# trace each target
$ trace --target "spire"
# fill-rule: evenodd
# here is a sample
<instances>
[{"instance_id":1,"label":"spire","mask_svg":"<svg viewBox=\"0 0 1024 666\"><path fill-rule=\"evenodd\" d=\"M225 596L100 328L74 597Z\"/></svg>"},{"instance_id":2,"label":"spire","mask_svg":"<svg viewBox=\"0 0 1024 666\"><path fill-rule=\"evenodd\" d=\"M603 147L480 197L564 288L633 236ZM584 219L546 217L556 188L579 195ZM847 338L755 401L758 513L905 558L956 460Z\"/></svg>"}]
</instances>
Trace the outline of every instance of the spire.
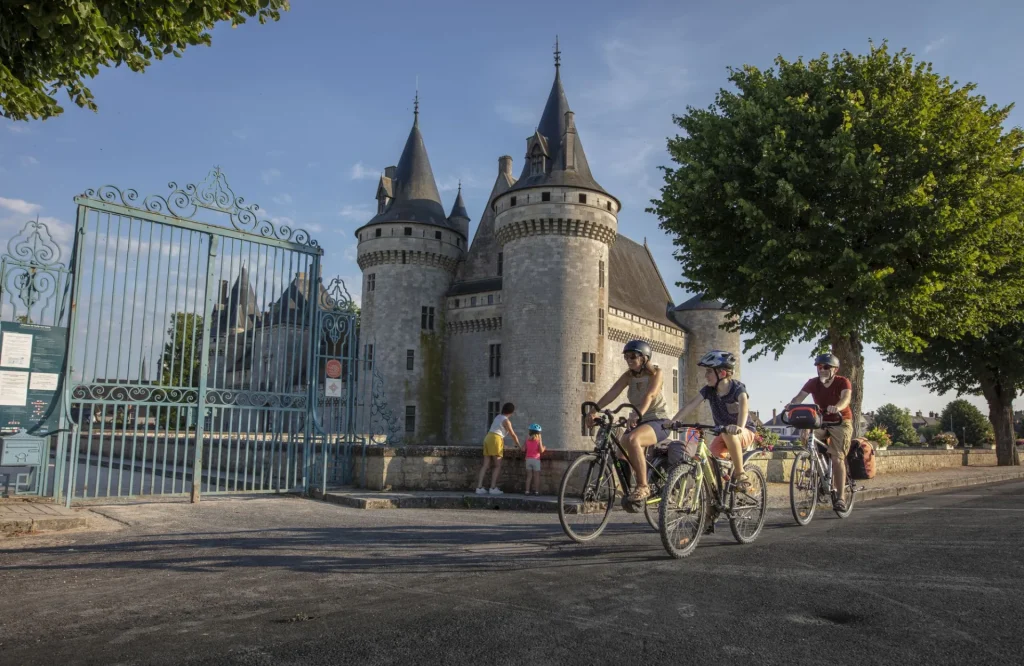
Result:
<instances>
[{"instance_id":1,"label":"spire","mask_svg":"<svg viewBox=\"0 0 1024 666\"><path fill-rule=\"evenodd\" d=\"M556 71L556 76L557 78L560 67L560 58L561 52L559 49L559 42L557 34L556 37L554 55L554 59Z\"/></svg>"},{"instance_id":2,"label":"spire","mask_svg":"<svg viewBox=\"0 0 1024 666\"><path fill-rule=\"evenodd\" d=\"M418 127L419 102L418 99L418 78L417 83L415 95L414 100L414 127Z\"/></svg>"},{"instance_id":3,"label":"spire","mask_svg":"<svg viewBox=\"0 0 1024 666\"><path fill-rule=\"evenodd\" d=\"M460 180L457 196L452 208L451 214L449 216L449 220L452 220L456 218L462 218L468 220L469 216L461 193L461 182Z\"/></svg>"}]
</instances>

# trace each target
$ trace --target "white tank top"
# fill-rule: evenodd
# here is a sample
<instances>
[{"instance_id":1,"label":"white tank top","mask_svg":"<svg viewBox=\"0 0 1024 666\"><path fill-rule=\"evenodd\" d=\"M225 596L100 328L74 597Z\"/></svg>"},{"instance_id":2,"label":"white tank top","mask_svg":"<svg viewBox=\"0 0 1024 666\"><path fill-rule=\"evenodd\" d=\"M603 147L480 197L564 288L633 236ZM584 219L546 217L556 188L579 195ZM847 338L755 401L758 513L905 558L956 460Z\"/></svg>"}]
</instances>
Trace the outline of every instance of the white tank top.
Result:
<instances>
[{"instance_id":1,"label":"white tank top","mask_svg":"<svg viewBox=\"0 0 1024 666\"><path fill-rule=\"evenodd\" d=\"M491 433L497 434L503 437L507 434L503 426L505 422L509 420L507 416L499 414L493 421L488 432Z\"/></svg>"}]
</instances>

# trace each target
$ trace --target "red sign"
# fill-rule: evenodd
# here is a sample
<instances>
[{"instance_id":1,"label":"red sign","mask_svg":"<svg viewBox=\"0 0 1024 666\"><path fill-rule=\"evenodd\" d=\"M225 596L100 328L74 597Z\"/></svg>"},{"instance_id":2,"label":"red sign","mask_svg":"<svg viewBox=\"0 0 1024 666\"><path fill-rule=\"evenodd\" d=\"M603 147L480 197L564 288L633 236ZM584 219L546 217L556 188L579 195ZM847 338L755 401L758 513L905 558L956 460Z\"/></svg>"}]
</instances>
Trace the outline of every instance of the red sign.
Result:
<instances>
[{"instance_id":1,"label":"red sign","mask_svg":"<svg viewBox=\"0 0 1024 666\"><path fill-rule=\"evenodd\" d=\"M336 379L341 377L342 371L342 363L336 359L329 359L326 364L326 373L327 377Z\"/></svg>"}]
</instances>

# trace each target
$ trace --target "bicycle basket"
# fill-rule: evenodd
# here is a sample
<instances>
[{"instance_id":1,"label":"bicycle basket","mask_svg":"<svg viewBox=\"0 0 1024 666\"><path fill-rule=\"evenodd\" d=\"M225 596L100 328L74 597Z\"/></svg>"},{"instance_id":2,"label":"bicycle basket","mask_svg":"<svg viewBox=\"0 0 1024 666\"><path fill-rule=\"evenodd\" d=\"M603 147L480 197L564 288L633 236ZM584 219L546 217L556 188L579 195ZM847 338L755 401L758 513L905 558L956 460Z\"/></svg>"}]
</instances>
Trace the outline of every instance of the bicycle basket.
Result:
<instances>
[{"instance_id":1,"label":"bicycle basket","mask_svg":"<svg viewBox=\"0 0 1024 666\"><path fill-rule=\"evenodd\" d=\"M789 409L786 419L787 424L799 429L820 429L822 424L821 413L815 405L795 405Z\"/></svg>"}]
</instances>

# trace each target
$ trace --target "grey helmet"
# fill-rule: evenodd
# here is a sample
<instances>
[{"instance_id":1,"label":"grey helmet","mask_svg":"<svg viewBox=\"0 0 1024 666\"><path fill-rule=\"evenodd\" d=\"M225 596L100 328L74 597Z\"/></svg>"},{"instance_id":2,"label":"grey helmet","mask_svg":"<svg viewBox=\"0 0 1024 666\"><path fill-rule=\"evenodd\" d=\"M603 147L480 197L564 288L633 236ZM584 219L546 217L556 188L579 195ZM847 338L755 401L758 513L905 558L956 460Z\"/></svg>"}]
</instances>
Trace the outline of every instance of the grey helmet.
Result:
<instances>
[{"instance_id":1,"label":"grey helmet","mask_svg":"<svg viewBox=\"0 0 1024 666\"><path fill-rule=\"evenodd\" d=\"M815 366L820 365L827 365L837 369L840 369L840 362L837 356L828 352L827 354L821 354L816 357L814 363Z\"/></svg>"},{"instance_id":2,"label":"grey helmet","mask_svg":"<svg viewBox=\"0 0 1024 666\"><path fill-rule=\"evenodd\" d=\"M648 360L650 360L652 353L652 349L649 343L642 340L633 340L628 342L627 342L622 351L623 355L630 352L634 352L643 356Z\"/></svg>"},{"instance_id":3,"label":"grey helmet","mask_svg":"<svg viewBox=\"0 0 1024 666\"><path fill-rule=\"evenodd\" d=\"M705 354L698 363L698 366L713 369L719 369L734 370L737 363L736 356L731 352L719 350L712 350Z\"/></svg>"}]
</instances>

